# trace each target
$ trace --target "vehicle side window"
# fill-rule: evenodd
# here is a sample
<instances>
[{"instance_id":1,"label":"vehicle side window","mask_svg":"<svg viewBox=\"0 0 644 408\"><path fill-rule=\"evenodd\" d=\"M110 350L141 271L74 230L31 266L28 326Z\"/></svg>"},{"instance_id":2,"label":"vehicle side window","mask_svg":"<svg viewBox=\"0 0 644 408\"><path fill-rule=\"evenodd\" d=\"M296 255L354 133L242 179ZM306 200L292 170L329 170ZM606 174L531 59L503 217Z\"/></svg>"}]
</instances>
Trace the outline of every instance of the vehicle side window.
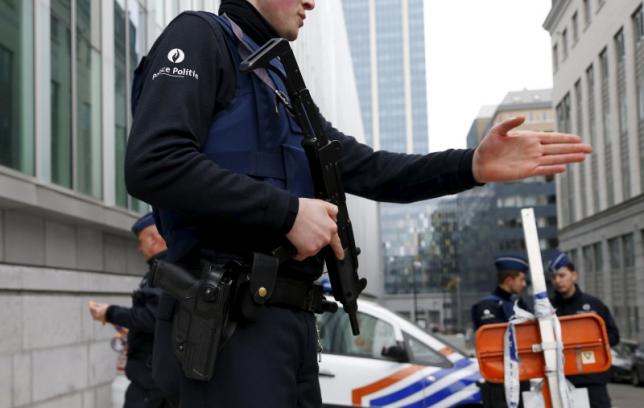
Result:
<instances>
[{"instance_id":1,"label":"vehicle side window","mask_svg":"<svg viewBox=\"0 0 644 408\"><path fill-rule=\"evenodd\" d=\"M407 347L410 353L410 361L417 364L433 366L448 367L452 365L447 358L412 336L405 334L405 340L407 344Z\"/></svg>"},{"instance_id":2,"label":"vehicle side window","mask_svg":"<svg viewBox=\"0 0 644 408\"><path fill-rule=\"evenodd\" d=\"M396 344L393 326L380 319L378 319L366 314L358 312L357 315L360 327L360 335L353 336L348 320L345 315L340 313L323 315L320 319L320 334L323 350L331 353L371 358L383 358L382 353L382 349Z\"/></svg>"}]
</instances>

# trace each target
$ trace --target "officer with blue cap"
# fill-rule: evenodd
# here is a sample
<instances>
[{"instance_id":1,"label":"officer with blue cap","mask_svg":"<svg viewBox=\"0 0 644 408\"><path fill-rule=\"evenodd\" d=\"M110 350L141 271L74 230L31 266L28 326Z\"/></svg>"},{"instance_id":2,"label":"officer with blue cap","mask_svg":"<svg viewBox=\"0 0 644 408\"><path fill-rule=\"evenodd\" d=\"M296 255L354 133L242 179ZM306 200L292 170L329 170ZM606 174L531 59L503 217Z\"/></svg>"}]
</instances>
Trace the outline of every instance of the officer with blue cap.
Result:
<instances>
[{"instance_id":1,"label":"officer with blue cap","mask_svg":"<svg viewBox=\"0 0 644 408\"><path fill-rule=\"evenodd\" d=\"M548 268L551 275L551 280L555 293L551 301L556 310L557 316L573 315L583 313L597 313L605 322L610 345L614 346L619 343L619 331L607 306L595 296L582 292L577 284L578 273L572 260L563 252L559 252L549 261ZM611 406L611 402L606 385L610 379L610 372L566 377L577 388L587 388L591 408L607 408Z\"/></svg>"},{"instance_id":2,"label":"officer with blue cap","mask_svg":"<svg viewBox=\"0 0 644 408\"><path fill-rule=\"evenodd\" d=\"M508 322L513 314L514 305L517 301L521 308L527 309L527 305L517 296L526 288L526 275L529 270L529 264L525 258L515 255L497 256L494 262L497 270L497 286L493 291L471 307L471 316L475 331L481 326L487 324ZM503 384L484 383L481 390L481 394L485 407L506 407L505 390ZM530 385L526 382L521 382L521 390L528 390Z\"/></svg>"},{"instance_id":3,"label":"officer with blue cap","mask_svg":"<svg viewBox=\"0 0 644 408\"><path fill-rule=\"evenodd\" d=\"M161 290L150 287L149 270L140 282L139 288L132 293L132 307L125 307L90 301L89 306L90 312L94 320L127 328L128 332L127 342L128 348L125 372L130 384L126 391L124 408L160 408L173 406L163 395L152 377L152 354L154 339L155 324L157 317L157 311ZM137 220L133 225L131 229L139 241L138 250L150 266L154 260L162 257L166 249L166 243L157 230L152 214L148 213Z\"/></svg>"}]
</instances>

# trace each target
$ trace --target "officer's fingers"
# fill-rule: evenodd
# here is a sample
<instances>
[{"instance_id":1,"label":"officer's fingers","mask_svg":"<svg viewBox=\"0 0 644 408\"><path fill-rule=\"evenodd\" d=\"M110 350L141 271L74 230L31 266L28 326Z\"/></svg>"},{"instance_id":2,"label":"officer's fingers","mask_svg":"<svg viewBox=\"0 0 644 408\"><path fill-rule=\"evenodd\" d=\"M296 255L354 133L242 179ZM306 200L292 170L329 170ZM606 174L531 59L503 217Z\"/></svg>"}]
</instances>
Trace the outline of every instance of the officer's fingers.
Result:
<instances>
[{"instance_id":1,"label":"officer's fingers","mask_svg":"<svg viewBox=\"0 0 644 408\"><path fill-rule=\"evenodd\" d=\"M327 213L335 220L337 219L338 209L339 208L335 205L327 202L326 205Z\"/></svg>"},{"instance_id":2,"label":"officer's fingers","mask_svg":"<svg viewBox=\"0 0 644 408\"><path fill-rule=\"evenodd\" d=\"M492 129L490 133L495 132L503 136L507 135L508 132L517 127L521 125L525 120L525 116L516 116L516 117L508 119L497 125Z\"/></svg>"},{"instance_id":3,"label":"officer's fingers","mask_svg":"<svg viewBox=\"0 0 644 408\"><path fill-rule=\"evenodd\" d=\"M332 237L330 244L334 252L337 259L339 260L343 260L344 258L344 249L343 249L341 241L338 234L336 232Z\"/></svg>"}]
</instances>

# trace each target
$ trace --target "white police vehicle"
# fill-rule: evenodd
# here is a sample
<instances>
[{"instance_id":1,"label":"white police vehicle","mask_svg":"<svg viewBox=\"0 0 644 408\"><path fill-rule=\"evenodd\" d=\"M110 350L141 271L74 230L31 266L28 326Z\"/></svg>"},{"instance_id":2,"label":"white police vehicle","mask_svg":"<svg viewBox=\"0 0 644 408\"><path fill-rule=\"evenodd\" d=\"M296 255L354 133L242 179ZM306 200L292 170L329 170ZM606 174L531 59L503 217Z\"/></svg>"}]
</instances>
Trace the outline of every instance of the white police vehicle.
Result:
<instances>
[{"instance_id":1,"label":"white police vehicle","mask_svg":"<svg viewBox=\"0 0 644 408\"><path fill-rule=\"evenodd\" d=\"M482 407L479 383L481 378L476 360L471 358L392 312L370 301L359 300L358 318L360 325L360 336L352 335L347 315L340 309L334 314L326 313L318 316L321 343L323 350L321 356L319 376L324 406L328 408L347 407L459 407Z\"/></svg>"}]
</instances>

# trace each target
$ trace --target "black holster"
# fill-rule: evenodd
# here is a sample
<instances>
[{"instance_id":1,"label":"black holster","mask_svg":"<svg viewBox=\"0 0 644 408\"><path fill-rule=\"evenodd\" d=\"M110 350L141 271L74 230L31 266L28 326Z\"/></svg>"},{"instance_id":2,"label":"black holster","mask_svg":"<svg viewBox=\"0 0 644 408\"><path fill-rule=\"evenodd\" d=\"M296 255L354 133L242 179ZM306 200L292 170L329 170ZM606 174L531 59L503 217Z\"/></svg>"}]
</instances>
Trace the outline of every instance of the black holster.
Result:
<instances>
[{"instance_id":1,"label":"black holster","mask_svg":"<svg viewBox=\"0 0 644 408\"><path fill-rule=\"evenodd\" d=\"M232 290L234 283L234 271L226 265L205 264L201 271L201 277L197 278L189 271L178 265L159 260L153 266L152 284L166 291L178 300L173 322L173 337L176 355L187 378L208 382L212 378L219 348L230 329L229 319Z\"/></svg>"}]
</instances>

